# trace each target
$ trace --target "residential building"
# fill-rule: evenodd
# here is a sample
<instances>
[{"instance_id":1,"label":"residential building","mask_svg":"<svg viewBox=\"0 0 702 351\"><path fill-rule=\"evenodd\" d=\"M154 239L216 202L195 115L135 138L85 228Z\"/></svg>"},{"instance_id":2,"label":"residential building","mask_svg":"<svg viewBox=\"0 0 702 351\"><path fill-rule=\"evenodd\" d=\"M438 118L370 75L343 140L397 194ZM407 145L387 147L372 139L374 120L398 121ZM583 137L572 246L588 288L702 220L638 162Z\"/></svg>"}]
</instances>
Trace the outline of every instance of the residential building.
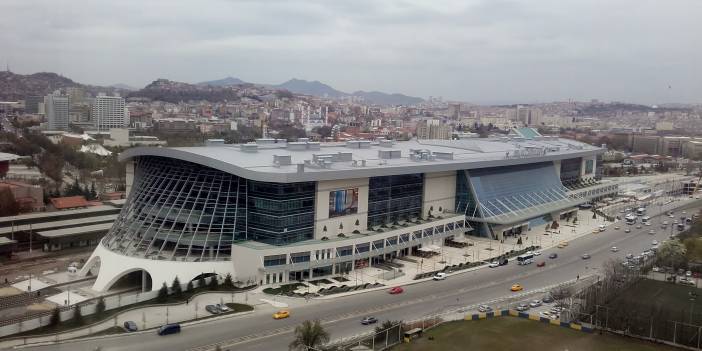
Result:
<instances>
[{"instance_id":1,"label":"residential building","mask_svg":"<svg viewBox=\"0 0 702 351\"><path fill-rule=\"evenodd\" d=\"M68 96L61 95L58 91L44 97L44 104L47 127L50 130L69 131L69 124L70 100Z\"/></svg>"},{"instance_id":2,"label":"residential building","mask_svg":"<svg viewBox=\"0 0 702 351\"><path fill-rule=\"evenodd\" d=\"M451 126L444 123L440 120L436 119L422 121L417 124L416 133L418 139L451 139L453 129Z\"/></svg>"},{"instance_id":3,"label":"residential building","mask_svg":"<svg viewBox=\"0 0 702 351\"><path fill-rule=\"evenodd\" d=\"M112 128L126 128L129 124L129 112L125 105L125 100L118 96L108 96L104 94L101 94L94 99L91 112L91 119L98 131L107 131Z\"/></svg>"}]
</instances>

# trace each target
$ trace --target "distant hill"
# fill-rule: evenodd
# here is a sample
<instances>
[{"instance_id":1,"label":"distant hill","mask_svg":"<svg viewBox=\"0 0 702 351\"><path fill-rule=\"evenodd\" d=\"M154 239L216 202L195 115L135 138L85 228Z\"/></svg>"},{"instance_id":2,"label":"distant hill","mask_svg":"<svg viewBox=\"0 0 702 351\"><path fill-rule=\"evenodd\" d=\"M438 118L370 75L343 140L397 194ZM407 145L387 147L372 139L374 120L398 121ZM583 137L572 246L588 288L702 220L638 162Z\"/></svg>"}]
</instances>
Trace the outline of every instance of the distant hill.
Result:
<instances>
[{"instance_id":1,"label":"distant hill","mask_svg":"<svg viewBox=\"0 0 702 351\"><path fill-rule=\"evenodd\" d=\"M68 78L59 75L55 73L41 72L28 75L22 75L4 71L0 73L0 100L8 101L21 100L28 96L34 95L41 96L49 94L57 89L71 87L83 87L83 85L75 82Z\"/></svg>"},{"instance_id":2,"label":"distant hill","mask_svg":"<svg viewBox=\"0 0 702 351\"><path fill-rule=\"evenodd\" d=\"M391 94L381 92L373 91L369 92L361 91L355 91L352 95L363 98L367 102L372 104L385 105L414 105L422 102L424 100L421 98L409 96L402 94L397 93Z\"/></svg>"},{"instance_id":3,"label":"distant hill","mask_svg":"<svg viewBox=\"0 0 702 351\"><path fill-rule=\"evenodd\" d=\"M244 81L234 77L227 77L222 79L202 82L196 84L198 85L223 86L230 86L235 85L248 84L248 83Z\"/></svg>"},{"instance_id":4,"label":"distant hill","mask_svg":"<svg viewBox=\"0 0 702 351\"><path fill-rule=\"evenodd\" d=\"M198 85L161 79L157 79L142 89L129 93L128 97L137 97L169 102L176 103L183 101L200 100L206 100L211 102L232 101L240 100L236 90L230 87L222 86Z\"/></svg>"},{"instance_id":5,"label":"distant hill","mask_svg":"<svg viewBox=\"0 0 702 351\"><path fill-rule=\"evenodd\" d=\"M294 93L324 97L337 98L349 95L337 90L328 85L325 84L318 81L308 81L294 78L281 84L272 86L274 88L284 89Z\"/></svg>"},{"instance_id":6,"label":"distant hill","mask_svg":"<svg viewBox=\"0 0 702 351\"><path fill-rule=\"evenodd\" d=\"M116 84L110 85L110 87L128 91L133 91L138 90L140 89L126 84L118 83Z\"/></svg>"}]
</instances>

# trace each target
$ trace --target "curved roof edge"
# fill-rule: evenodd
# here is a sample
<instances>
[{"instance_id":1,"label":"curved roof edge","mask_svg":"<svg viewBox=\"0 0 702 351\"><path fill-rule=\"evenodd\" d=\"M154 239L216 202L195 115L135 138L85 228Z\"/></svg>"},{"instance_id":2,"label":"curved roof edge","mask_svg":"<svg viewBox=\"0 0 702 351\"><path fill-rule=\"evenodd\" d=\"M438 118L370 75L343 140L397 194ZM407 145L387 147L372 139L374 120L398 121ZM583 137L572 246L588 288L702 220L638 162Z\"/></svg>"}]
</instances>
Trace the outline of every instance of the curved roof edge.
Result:
<instances>
[{"instance_id":1,"label":"curved roof edge","mask_svg":"<svg viewBox=\"0 0 702 351\"><path fill-rule=\"evenodd\" d=\"M557 154L534 157L472 161L462 161L448 160L420 162L410 165L400 165L394 166L388 165L382 168L327 169L304 172L273 172L257 171L238 166L228 162L194 153L178 148L152 147L134 147L126 150L119 155L119 160L123 161L140 156L154 156L171 158L195 163L239 176L248 179L269 182L284 183L348 179L416 173L427 173L494 167L552 161L572 158L592 156L603 153L604 149L587 150L565 154Z\"/></svg>"}]
</instances>

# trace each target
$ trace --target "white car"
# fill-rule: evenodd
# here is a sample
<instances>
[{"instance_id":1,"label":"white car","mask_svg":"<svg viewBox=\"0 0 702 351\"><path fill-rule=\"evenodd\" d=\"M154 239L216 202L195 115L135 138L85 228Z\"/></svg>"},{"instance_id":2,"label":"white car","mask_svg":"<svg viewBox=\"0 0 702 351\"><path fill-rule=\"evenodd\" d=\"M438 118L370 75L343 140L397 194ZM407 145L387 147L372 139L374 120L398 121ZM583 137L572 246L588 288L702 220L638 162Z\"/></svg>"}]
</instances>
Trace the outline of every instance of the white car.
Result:
<instances>
[{"instance_id":1,"label":"white car","mask_svg":"<svg viewBox=\"0 0 702 351\"><path fill-rule=\"evenodd\" d=\"M652 246L656 246L660 243L656 240L653 240L652 242Z\"/></svg>"},{"instance_id":2,"label":"white car","mask_svg":"<svg viewBox=\"0 0 702 351\"><path fill-rule=\"evenodd\" d=\"M495 268L499 267L499 262L495 261L493 261L489 263L489 267L491 268Z\"/></svg>"},{"instance_id":3,"label":"white car","mask_svg":"<svg viewBox=\"0 0 702 351\"><path fill-rule=\"evenodd\" d=\"M538 307L542 305L542 301L540 300L533 300L533 301L529 303L529 306L533 308L534 308Z\"/></svg>"},{"instance_id":4,"label":"white car","mask_svg":"<svg viewBox=\"0 0 702 351\"><path fill-rule=\"evenodd\" d=\"M542 254L541 251L534 251L533 254L535 256L540 256Z\"/></svg>"},{"instance_id":5,"label":"white car","mask_svg":"<svg viewBox=\"0 0 702 351\"><path fill-rule=\"evenodd\" d=\"M614 246L609 249L613 252L617 252L619 251L618 247Z\"/></svg>"},{"instance_id":6,"label":"white car","mask_svg":"<svg viewBox=\"0 0 702 351\"><path fill-rule=\"evenodd\" d=\"M437 273L433 276L433 280L437 281L440 280L445 280L447 276L446 273L440 272L438 273Z\"/></svg>"},{"instance_id":7,"label":"white car","mask_svg":"<svg viewBox=\"0 0 702 351\"><path fill-rule=\"evenodd\" d=\"M600 232L604 232L606 230L606 226L604 225L600 225L598 228L598 229Z\"/></svg>"},{"instance_id":8,"label":"white car","mask_svg":"<svg viewBox=\"0 0 702 351\"><path fill-rule=\"evenodd\" d=\"M685 276L687 277L691 277L692 276L692 272L688 270L688 271L685 272Z\"/></svg>"},{"instance_id":9,"label":"white car","mask_svg":"<svg viewBox=\"0 0 702 351\"><path fill-rule=\"evenodd\" d=\"M660 272L660 268L656 266L654 266L653 268L652 266L652 271L655 272Z\"/></svg>"}]
</instances>

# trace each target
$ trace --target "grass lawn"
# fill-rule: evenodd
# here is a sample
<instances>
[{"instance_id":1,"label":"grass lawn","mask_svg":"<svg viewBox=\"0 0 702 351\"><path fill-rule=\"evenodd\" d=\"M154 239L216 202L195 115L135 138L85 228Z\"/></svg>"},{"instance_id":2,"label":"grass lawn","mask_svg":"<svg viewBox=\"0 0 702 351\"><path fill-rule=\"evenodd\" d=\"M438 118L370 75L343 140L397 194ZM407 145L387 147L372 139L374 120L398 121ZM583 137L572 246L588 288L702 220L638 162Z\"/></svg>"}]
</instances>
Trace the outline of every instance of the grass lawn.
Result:
<instances>
[{"instance_id":1,"label":"grass lawn","mask_svg":"<svg viewBox=\"0 0 702 351\"><path fill-rule=\"evenodd\" d=\"M674 312L680 312L687 322L690 315L690 308L693 308L693 316L694 324L702 324L702 290L692 286L688 286L655 280L643 279L627 290L626 294L619 297L619 299L612 301L610 305L616 304L620 299L624 299L642 304L642 305L659 304ZM698 296L695 302L690 300L689 292L695 292Z\"/></svg>"},{"instance_id":2,"label":"grass lawn","mask_svg":"<svg viewBox=\"0 0 702 351\"><path fill-rule=\"evenodd\" d=\"M430 330L421 337L408 344L403 344L391 350L396 351L437 351L490 350L551 351L588 351L592 350L605 351L673 351L678 349L671 347L613 335L590 334L557 326L548 325L544 323L513 317L501 317L477 321L464 321L447 323ZM435 340L428 340L431 336Z\"/></svg>"}]
</instances>

